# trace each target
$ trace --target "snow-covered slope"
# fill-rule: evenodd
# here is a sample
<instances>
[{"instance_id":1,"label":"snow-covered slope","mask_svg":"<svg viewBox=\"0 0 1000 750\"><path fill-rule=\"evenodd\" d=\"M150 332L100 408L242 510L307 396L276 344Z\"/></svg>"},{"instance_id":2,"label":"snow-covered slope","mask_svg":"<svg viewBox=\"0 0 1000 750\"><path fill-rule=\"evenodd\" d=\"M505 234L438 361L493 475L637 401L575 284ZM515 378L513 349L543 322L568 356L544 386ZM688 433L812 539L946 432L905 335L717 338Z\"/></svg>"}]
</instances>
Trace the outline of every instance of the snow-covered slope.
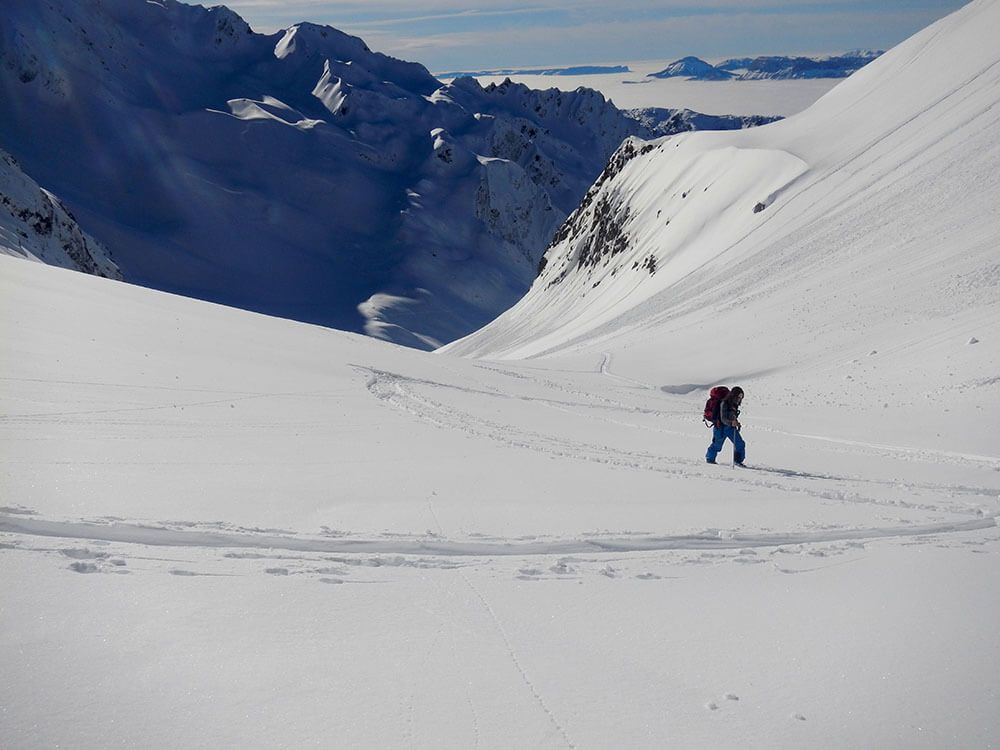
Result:
<instances>
[{"instance_id":1,"label":"snow-covered slope","mask_svg":"<svg viewBox=\"0 0 1000 750\"><path fill-rule=\"evenodd\" d=\"M22 171L18 163L8 154L0 150L0 253L37 260L48 264L72 269L110 278L121 278L119 271L106 248L80 229L75 219L55 196L41 188Z\"/></svg>"},{"instance_id":2,"label":"snow-covered slope","mask_svg":"<svg viewBox=\"0 0 1000 750\"><path fill-rule=\"evenodd\" d=\"M469 342L511 356L558 350L526 361L493 362L409 350L360 336L240 311L0 255L0 710L0 745L15 747L131 747L704 748L984 748L998 744L1000 540L996 232L995 7L979 2L918 37L819 104L836 125L814 133L794 119L743 134L693 135L625 147L581 210L602 232L578 220L550 257L543 284L563 276L547 298L533 291L534 318L515 318ZM704 464L703 385L720 381L746 386L743 419L751 470ZM659 245L641 231L657 212L688 238L641 265ZM954 71L924 59L960 49L969 63ZM459 162L463 153L437 132L435 152ZM925 88L902 86L910 72L933 71Z\"/></svg>"},{"instance_id":3,"label":"snow-covered slope","mask_svg":"<svg viewBox=\"0 0 1000 750\"><path fill-rule=\"evenodd\" d=\"M969 414L936 415L930 429L915 431L916 420L862 420L834 403L808 402L809 418L748 386L743 428L755 470L705 465L706 431L698 419L704 395L664 391L685 352L669 351L639 367L628 350L500 365L412 351L361 336L275 319L6 257L0 257L0 662L0 734L4 747L272 748L313 746L451 748L988 747L998 740L1000 576L1000 481L996 419L980 420L986 439L971 440ZM756 334L765 354L785 333L763 329ZM953 360L957 391L970 363ZM788 370L789 389L806 372Z\"/></svg>"},{"instance_id":4,"label":"snow-covered slope","mask_svg":"<svg viewBox=\"0 0 1000 750\"><path fill-rule=\"evenodd\" d=\"M0 142L40 184L60 195L87 230L110 248L128 281L246 308L368 333L426 349L477 329L524 294L548 240L626 136L645 131L594 91L534 91L512 84L482 88L469 78L443 86L422 67L373 52L360 40L328 27L303 23L273 35L255 34L240 17L222 6L207 9L170 0L11 0L0 19Z\"/></svg>"},{"instance_id":5,"label":"snow-covered slope","mask_svg":"<svg viewBox=\"0 0 1000 750\"><path fill-rule=\"evenodd\" d=\"M629 141L560 232L529 295L491 326L452 346L451 352L517 359L554 351L628 351L630 359L667 365L673 383L709 384L728 377L758 377L765 397L794 404L827 401L864 413L875 406L890 419L902 409L918 414L945 393L945 411L971 403L969 431L982 436L984 411L1000 405L1000 264L1000 48L990 42L1000 31L1000 3L976 2L923 31L857 73L800 115L753 130L686 134L650 143Z\"/></svg>"}]
</instances>

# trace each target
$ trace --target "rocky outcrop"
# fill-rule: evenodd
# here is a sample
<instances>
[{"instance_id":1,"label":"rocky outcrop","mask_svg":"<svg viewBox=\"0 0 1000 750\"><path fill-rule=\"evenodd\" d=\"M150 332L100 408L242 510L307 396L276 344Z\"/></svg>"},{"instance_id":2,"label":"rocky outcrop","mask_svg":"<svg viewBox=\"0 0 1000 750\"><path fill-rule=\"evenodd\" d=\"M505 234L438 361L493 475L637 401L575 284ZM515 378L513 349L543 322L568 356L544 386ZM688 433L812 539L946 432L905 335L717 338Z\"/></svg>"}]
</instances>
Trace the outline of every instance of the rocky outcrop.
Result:
<instances>
[{"instance_id":1,"label":"rocky outcrop","mask_svg":"<svg viewBox=\"0 0 1000 750\"><path fill-rule=\"evenodd\" d=\"M7 153L0 151L0 253L26 258L107 278L120 279L122 275L105 247L81 230L74 217L54 195L41 188L21 170L16 161Z\"/></svg>"}]
</instances>

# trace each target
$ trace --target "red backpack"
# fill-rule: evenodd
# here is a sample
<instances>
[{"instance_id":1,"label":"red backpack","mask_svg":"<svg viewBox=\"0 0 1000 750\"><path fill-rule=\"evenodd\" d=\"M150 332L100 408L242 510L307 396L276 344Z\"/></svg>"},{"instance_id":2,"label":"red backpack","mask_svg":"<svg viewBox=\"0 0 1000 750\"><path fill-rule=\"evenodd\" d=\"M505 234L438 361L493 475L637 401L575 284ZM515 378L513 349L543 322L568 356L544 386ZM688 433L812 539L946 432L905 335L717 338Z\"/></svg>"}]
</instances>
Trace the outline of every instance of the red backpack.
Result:
<instances>
[{"instance_id":1,"label":"red backpack","mask_svg":"<svg viewBox=\"0 0 1000 750\"><path fill-rule=\"evenodd\" d=\"M706 402L703 414L703 419L709 427L721 426L720 415L720 404L730 393L729 387L724 386L718 386L711 389L709 398Z\"/></svg>"}]
</instances>

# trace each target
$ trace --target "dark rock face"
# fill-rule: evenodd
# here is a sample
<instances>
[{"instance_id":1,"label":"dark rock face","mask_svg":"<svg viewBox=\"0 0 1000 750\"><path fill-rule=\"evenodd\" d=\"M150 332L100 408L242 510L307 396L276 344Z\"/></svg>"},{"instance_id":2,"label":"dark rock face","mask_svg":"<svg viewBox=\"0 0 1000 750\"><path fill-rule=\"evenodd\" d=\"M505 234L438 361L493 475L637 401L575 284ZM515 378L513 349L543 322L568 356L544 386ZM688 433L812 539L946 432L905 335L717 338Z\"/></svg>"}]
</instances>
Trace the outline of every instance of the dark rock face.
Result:
<instances>
[{"instance_id":1,"label":"dark rock face","mask_svg":"<svg viewBox=\"0 0 1000 750\"><path fill-rule=\"evenodd\" d=\"M566 221L552 239L549 250L568 240L580 240L571 264L568 258L559 273L548 283L549 287L555 286L564 280L572 269L593 267L626 251L629 247L629 237L623 229L629 218L629 209L623 196L604 194L604 185L617 176L632 159L646 154L655 149L656 145L628 139L612 157L577 209ZM547 268L547 261L540 264L539 275Z\"/></svg>"}]
</instances>

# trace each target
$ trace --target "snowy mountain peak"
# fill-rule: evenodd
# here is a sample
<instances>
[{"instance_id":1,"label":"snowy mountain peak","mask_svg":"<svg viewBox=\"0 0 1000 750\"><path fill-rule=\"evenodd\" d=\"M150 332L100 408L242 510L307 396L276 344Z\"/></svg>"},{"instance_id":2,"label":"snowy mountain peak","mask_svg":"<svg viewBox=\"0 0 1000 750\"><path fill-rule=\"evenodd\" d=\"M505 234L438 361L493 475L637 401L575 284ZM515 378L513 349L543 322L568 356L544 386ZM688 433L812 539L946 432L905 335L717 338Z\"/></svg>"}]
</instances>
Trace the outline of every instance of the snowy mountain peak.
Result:
<instances>
[{"instance_id":1,"label":"snowy mountain peak","mask_svg":"<svg viewBox=\"0 0 1000 750\"><path fill-rule=\"evenodd\" d=\"M381 53L372 51L362 39L352 36L332 27L308 23L299 23L282 32L274 48L275 57L290 67L310 69L325 66L327 71L332 70L355 86L374 86L384 82L394 84L408 91L421 95L429 95L441 85L421 64L403 61Z\"/></svg>"},{"instance_id":2,"label":"snowy mountain peak","mask_svg":"<svg viewBox=\"0 0 1000 750\"><path fill-rule=\"evenodd\" d=\"M253 49L264 37L255 34L247 22L236 12L223 5L207 7L171 0L148 0L144 3L127 0L82 0L68 17L76 24L81 37L91 39L94 53L105 56L114 55L114 49L127 45L131 38L147 41L164 40L184 55L206 59L226 58ZM127 58L121 57L121 61L128 62Z\"/></svg>"},{"instance_id":3,"label":"snowy mountain peak","mask_svg":"<svg viewBox=\"0 0 1000 750\"><path fill-rule=\"evenodd\" d=\"M693 56L687 56L672 63L659 72L652 73L647 77L660 78L667 78L678 77L695 78L703 80L725 80L731 78L732 74L719 69L703 60Z\"/></svg>"},{"instance_id":4,"label":"snowy mountain peak","mask_svg":"<svg viewBox=\"0 0 1000 750\"><path fill-rule=\"evenodd\" d=\"M284 59L294 55L307 56L320 56L340 61L348 61L374 54L361 39L344 33L334 28L310 23L301 23L292 26L285 30L275 47L274 54L279 59Z\"/></svg>"}]
</instances>

